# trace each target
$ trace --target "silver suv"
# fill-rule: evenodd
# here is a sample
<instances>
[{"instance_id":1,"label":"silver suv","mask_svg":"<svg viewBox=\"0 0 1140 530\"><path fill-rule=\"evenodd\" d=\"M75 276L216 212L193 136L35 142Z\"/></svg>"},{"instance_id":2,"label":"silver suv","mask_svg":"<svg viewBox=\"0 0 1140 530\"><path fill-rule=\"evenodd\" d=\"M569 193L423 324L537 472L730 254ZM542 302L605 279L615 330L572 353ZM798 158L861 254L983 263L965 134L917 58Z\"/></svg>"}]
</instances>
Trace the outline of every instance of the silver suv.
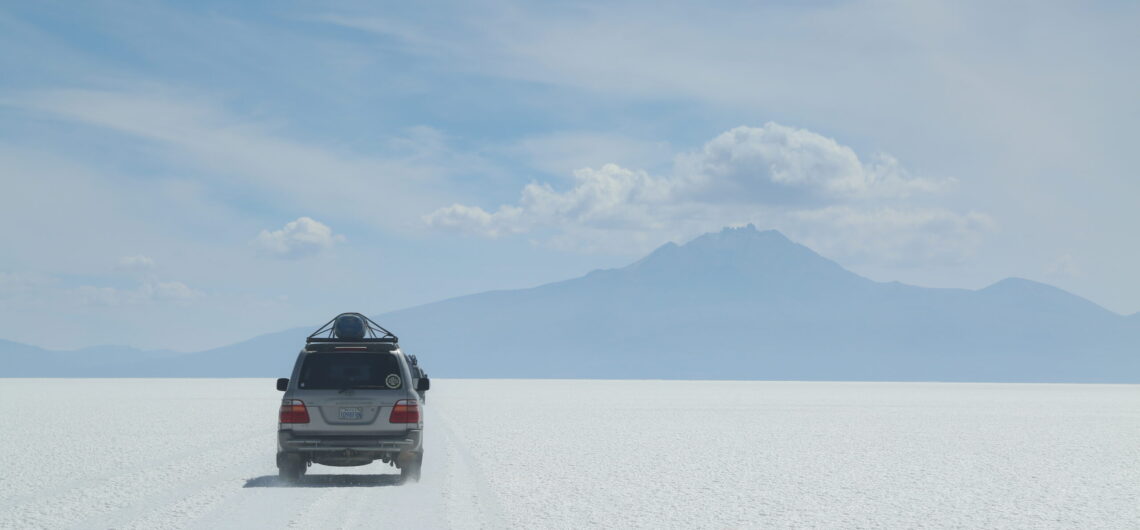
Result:
<instances>
[{"instance_id":1,"label":"silver suv","mask_svg":"<svg viewBox=\"0 0 1140 530\"><path fill-rule=\"evenodd\" d=\"M305 347L299 354L290 378L277 379L277 389L285 392L279 414L277 465L281 479L292 481L298 480L312 463L333 466L358 466L381 460L400 469L402 480L419 479L423 456L422 438L423 424L421 396L430 388L430 381L399 348L397 337L359 313L344 313L331 320L307 338Z\"/></svg>"}]
</instances>

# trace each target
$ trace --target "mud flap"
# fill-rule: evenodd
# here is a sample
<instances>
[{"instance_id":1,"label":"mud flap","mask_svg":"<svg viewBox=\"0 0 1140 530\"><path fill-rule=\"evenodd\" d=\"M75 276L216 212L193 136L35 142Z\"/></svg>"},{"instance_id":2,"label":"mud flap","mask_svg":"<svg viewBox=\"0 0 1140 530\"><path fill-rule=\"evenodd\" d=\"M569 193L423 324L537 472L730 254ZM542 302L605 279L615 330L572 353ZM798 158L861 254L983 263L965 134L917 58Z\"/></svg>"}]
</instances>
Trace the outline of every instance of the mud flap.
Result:
<instances>
[{"instance_id":1,"label":"mud flap","mask_svg":"<svg viewBox=\"0 0 1140 530\"><path fill-rule=\"evenodd\" d=\"M409 451L401 451L396 460L397 467L402 469L409 464L414 464L422 460L422 453L420 453Z\"/></svg>"},{"instance_id":2,"label":"mud flap","mask_svg":"<svg viewBox=\"0 0 1140 530\"><path fill-rule=\"evenodd\" d=\"M413 452L407 451L400 454L397 462L400 469L401 483L405 484L411 481L419 482L421 475L423 452Z\"/></svg>"},{"instance_id":3,"label":"mud flap","mask_svg":"<svg viewBox=\"0 0 1140 530\"><path fill-rule=\"evenodd\" d=\"M285 453L277 453L276 460L276 464L279 469L283 467L291 466L295 465L304 472L305 468L309 467L312 464L306 460L299 454Z\"/></svg>"}]
</instances>

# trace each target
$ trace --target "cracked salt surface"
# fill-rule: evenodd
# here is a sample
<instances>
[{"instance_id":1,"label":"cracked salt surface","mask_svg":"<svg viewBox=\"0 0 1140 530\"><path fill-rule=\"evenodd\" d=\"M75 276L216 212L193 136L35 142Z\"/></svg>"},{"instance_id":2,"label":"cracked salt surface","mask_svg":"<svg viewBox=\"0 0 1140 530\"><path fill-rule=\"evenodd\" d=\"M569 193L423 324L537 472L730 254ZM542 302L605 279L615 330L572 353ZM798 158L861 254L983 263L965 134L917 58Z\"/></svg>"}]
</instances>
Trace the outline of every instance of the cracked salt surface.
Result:
<instances>
[{"instance_id":1,"label":"cracked salt surface","mask_svg":"<svg viewBox=\"0 0 1140 530\"><path fill-rule=\"evenodd\" d=\"M393 469L379 463L355 468L312 467L303 487L288 487L275 479L274 454L275 414L280 397L270 380L142 379L100 380L0 379L0 413L6 457L0 472L0 528L370 528L381 527L434 528L709 527L836 528L1140 528L1140 386L893 383L435 380L426 412L426 456L422 483L396 486Z\"/></svg>"}]
</instances>

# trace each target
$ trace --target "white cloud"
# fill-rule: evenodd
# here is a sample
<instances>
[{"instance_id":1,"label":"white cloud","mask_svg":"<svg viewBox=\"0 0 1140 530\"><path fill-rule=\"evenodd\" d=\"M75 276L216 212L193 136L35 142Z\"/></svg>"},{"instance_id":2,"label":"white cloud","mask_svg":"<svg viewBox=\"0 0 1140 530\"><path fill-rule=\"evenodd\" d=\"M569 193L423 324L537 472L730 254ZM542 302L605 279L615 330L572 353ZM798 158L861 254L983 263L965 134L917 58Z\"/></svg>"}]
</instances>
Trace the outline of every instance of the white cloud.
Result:
<instances>
[{"instance_id":1,"label":"white cloud","mask_svg":"<svg viewBox=\"0 0 1140 530\"><path fill-rule=\"evenodd\" d=\"M425 217L425 221L432 227L452 229L493 237L509 233L521 233L544 227L557 227L567 224L582 225L617 229L644 226L652 214L653 207L669 200L674 183L668 180L655 178L642 171L633 171L609 163L598 170L582 169L574 172L574 187L567 192L558 192L548 184L531 183L525 186L518 206L506 205L491 214L480 208L457 204L440 209Z\"/></svg>"},{"instance_id":2,"label":"white cloud","mask_svg":"<svg viewBox=\"0 0 1140 530\"><path fill-rule=\"evenodd\" d=\"M863 162L852 149L817 133L769 122L762 127L738 127L724 133L705 144L701 151L680 157L678 167L681 177L689 181L689 192L711 197L715 200L728 200L780 204L888 197L905 197L914 193L937 191L950 183L910 177L894 157L884 154L876 154L870 163Z\"/></svg>"},{"instance_id":3,"label":"white cloud","mask_svg":"<svg viewBox=\"0 0 1140 530\"><path fill-rule=\"evenodd\" d=\"M1076 277L1083 276L1083 272L1078 262L1071 253L1066 253L1059 256L1045 267L1044 271L1046 275L1054 277Z\"/></svg>"},{"instance_id":4,"label":"white cloud","mask_svg":"<svg viewBox=\"0 0 1140 530\"><path fill-rule=\"evenodd\" d=\"M118 263L119 268L128 271L147 271L155 269L155 261L150 257L143 255L135 255L121 257Z\"/></svg>"},{"instance_id":5,"label":"white cloud","mask_svg":"<svg viewBox=\"0 0 1140 530\"><path fill-rule=\"evenodd\" d=\"M778 228L835 254L900 262L955 258L967 255L992 223L987 215L975 212L964 213L896 204L916 195L938 193L954 183L911 176L892 155L879 154L866 163L849 147L811 131L770 123L760 127L739 127L719 135L696 152L678 155L672 175L658 176L612 164L575 171L573 184L563 192L544 182L525 185L518 202L489 211L477 206L458 204L438 209L423 218L428 226L490 237L528 233L536 234L545 244L564 249L637 253L668 239L681 239L722 226L752 222L762 226Z\"/></svg>"},{"instance_id":6,"label":"white cloud","mask_svg":"<svg viewBox=\"0 0 1140 530\"><path fill-rule=\"evenodd\" d=\"M88 286L80 286L72 291L74 300L80 305L91 306L116 306L123 305L137 299L132 295L130 291L122 290L110 287Z\"/></svg>"},{"instance_id":7,"label":"white cloud","mask_svg":"<svg viewBox=\"0 0 1140 530\"><path fill-rule=\"evenodd\" d=\"M68 291L65 295L82 305L89 306L119 306L138 305L165 302L180 304L203 298L206 294L179 281L167 281L147 280L135 288L127 289L103 286L95 286L85 285Z\"/></svg>"},{"instance_id":8,"label":"white cloud","mask_svg":"<svg viewBox=\"0 0 1140 530\"><path fill-rule=\"evenodd\" d=\"M334 234L331 228L326 225L308 217L302 217L288 223L281 229L273 231L262 230L254 242L259 251L267 255L284 258L299 258L318 254L345 240L344 236Z\"/></svg>"},{"instance_id":9,"label":"white cloud","mask_svg":"<svg viewBox=\"0 0 1140 530\"><path fill-rule=\"evenodd\" d=\"M503 206L494 214L489 213L479 207L454 204L447 207L443 207L424 217L425 222L431 227L492 237L496 237L506 232L516 233L523 231L521 227L511 227L511 223L522 210L516 206Z\"/></svg>"},{"instance_id":10,"label":"white cloud","mask_svg":"<svg viewBox=\"0 0 1140 530\"><path fill-rule=\"evenodd\" d=\"M36 274L28 274L0 272L0 299L15 298L22 295L33 293L42 288L53 283L51 279L42 275Z\"/></svg>"},{"instance_id":11,"label":"white cloud","mask_svg":"<svg viewBox=\"0 0 1140 530\"><path fill-rule=\"evenodd\" d=\"M192 288L181 282L175 281L167 282L155 282L144 285L146 291L150 297L156 300L171 301L184 301L193 300L201 297L204 294L197 290Z\"/></svg>"}]
</instances>

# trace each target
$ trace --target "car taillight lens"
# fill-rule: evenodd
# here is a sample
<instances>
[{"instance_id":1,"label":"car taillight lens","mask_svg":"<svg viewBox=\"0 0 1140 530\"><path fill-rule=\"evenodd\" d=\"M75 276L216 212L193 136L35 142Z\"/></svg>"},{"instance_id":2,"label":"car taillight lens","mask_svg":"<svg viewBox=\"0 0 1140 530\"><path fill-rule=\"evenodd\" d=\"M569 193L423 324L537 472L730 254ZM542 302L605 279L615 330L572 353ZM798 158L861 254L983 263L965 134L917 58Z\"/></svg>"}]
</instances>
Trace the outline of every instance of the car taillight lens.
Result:
<instances>
[{"instance_id":1,"label":"car taillight lens","mask_svg":"<svg viewBox=\"0 0 1140 530\"><path fill-rule=\"evenodd\" d=\"M420 411L418 402L414 400L401 400L396 402L390 415L389 423L418 423L420 420Z\"/></svg>"},{"instance_id":2,"label":"car taillight lens","mask_svg":"<svg viewBox=\"0 0 1140 530\"><path fill-rule=\"evenodd\" d=\"M284 400L280 408L279 419L280 423L309 423L310 419L306 406L301 400Z\"/></svg>"}]
</instances>

